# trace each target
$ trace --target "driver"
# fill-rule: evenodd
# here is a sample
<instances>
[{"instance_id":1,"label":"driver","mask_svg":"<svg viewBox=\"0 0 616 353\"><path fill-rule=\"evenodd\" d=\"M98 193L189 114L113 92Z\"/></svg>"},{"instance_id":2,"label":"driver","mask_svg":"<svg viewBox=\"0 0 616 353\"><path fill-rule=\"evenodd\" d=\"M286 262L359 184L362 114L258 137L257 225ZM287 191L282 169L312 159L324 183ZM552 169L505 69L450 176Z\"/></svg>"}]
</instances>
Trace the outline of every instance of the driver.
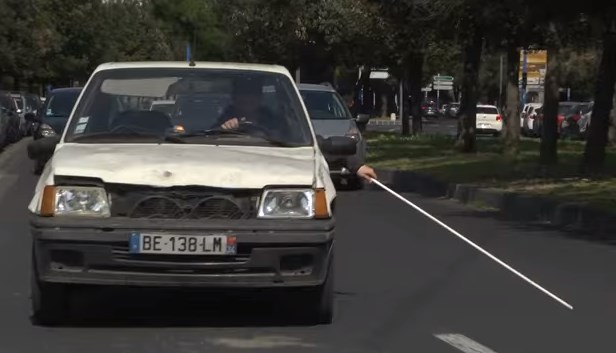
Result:
<instances>
[{"instance_id":1,"label":"driver","mask_svg":"<svg viewBox=\"0 0 616 353\"><path fill-rule=\"evenodd\" d=\"M279 119L274 119L272 113L266 108L261 106L261 102L263 93L263 86L256 80L246 80L241 82L236 81L233 92L232 103L223 113L219 121L220 127L224 130L229 130L238 129L242 123L254 124L272 131L280 131L281 124L285 124ZM348 167L351 172L355 173L363 179L369 181L373 178L376 180L377 176L373 168L360 162L351 156Z\"/></svg>"},{"instance_id":2,"label":"driver","mask_svg":"<svg viewBox=\"0 0 616 353\"><path fill-rule=\"evenodd\" d=\"M266 129L276 131L281 127L273 125L283 123L278 119L274 119L271 111L261 105L263 92L263 86L255 79L250 80L235 81L233 93L232 103L223 113L220 120L220 127L225 130L238 129L241 124L253 124Z\"/></svg>"}]
</instances>

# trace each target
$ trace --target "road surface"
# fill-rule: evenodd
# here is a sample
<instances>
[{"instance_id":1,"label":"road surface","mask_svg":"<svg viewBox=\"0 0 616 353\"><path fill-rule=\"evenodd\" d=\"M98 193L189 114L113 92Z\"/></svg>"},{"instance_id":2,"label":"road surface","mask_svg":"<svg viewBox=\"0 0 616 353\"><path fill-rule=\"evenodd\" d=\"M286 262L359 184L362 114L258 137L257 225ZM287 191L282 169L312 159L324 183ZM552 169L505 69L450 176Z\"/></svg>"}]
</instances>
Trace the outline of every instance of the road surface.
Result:
<instances>
[{"instance_id":1,"label":"road surface","mask_svg":"<svg viewBox=\"0 0 616 353\"><path fill-rule=\"evenodd\" d=\"M196 294L172 293L109 293L98 290L86 293L77 305L81 319L68 327L50 328L33 326L29 319L29 263L30 243L27 207L36 178L31 175L31 163L25 159L25 140L0 153L0 196L2 208L0 217L0 353L112 353L274 352L389 353L393 352L442 353L472 352L477 353L575 353L616 352L616 343L613 339L616 317L616 247L577 240L560 233L500 222L484 212L470 210L451 201L408 197L543 285L561 295L575 306L574 312L565 309L384 192L373 190L341 194L339 203L336 295L337 309L334 323L329 326L306 326L293 322L290 309L259 297L246 302L229 297L219 301Z\"/></svg>"}]
</instances>

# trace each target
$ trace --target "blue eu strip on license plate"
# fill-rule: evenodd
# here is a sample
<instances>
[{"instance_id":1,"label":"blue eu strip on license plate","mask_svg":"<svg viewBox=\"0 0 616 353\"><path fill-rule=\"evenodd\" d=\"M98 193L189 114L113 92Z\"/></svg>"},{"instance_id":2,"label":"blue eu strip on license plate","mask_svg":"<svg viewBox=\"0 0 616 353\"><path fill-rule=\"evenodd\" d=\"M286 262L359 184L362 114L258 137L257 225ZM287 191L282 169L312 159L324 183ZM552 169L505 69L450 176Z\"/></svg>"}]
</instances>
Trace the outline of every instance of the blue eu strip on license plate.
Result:
<instances>
[{"instance_id":1,"label":"blue eu strip on license plate","mask_svg":"<svg viewBox=\"0 0 616 353\"><path fill-rule=\"evenodd\" d=\"M140 251L140 234L138 233L133 233L130 235L129 244L129 252L132 254L138 254Z\"/></svg>"}]
</instances>

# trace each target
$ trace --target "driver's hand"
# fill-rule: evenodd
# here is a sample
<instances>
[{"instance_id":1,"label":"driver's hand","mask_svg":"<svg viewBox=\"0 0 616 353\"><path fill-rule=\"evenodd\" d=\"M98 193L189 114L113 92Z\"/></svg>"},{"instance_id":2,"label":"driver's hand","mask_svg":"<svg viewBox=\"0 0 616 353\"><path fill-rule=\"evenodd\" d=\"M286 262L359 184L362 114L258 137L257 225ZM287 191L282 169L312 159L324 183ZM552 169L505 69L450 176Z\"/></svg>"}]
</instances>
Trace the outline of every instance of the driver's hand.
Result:
<instances>
[{"instance_id":1,"label":"driver's hand","mask_svg":"<svg viewBox=\"0 0 616 353\"><path fill-rule=\"evenodd\" d=\"M373 168L370 167L366 165L362 165L357 172L357 175L361 178L366 180L367 181L372 181L372 179L377 179L377 177L376 173Z\"/></svg>"},{"instance_id":2,"label":"driver's hand","mask_svg":"<svg viewBox=\"0 0 616 353\"><path fill-rule=\"evenodd\" d=\"M239 124L240 122L238 118L231 118L221 125L221 128L225 130L237 129L239 126Z\"/></svg>"}]
</instances>

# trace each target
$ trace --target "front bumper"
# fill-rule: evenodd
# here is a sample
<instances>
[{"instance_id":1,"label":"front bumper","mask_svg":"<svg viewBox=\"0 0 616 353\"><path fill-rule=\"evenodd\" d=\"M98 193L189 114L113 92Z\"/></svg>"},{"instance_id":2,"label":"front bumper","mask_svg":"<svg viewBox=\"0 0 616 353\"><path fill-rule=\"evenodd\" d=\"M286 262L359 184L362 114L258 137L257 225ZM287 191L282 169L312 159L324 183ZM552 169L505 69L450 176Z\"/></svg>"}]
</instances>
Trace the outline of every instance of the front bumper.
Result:
<instances>
[{"instance_id":1,"label":"front bumper","mask_svg":"<svg viewBox=\"0 0 616 353\"><path fill-rule=\"evenodd\" d=\"M129 219L123 218L94 220L47 218L32 215L31 225L37 274L42 282L119 286L241 288L294 287L315 286L323 283L331 260L334 238L334 220L222 220L218 221ZM237 254L232 256L188 255L135 255L128 252L129 237L132 232L153 232L188 235L227 234L237 236Z\"/></svg>"}]
</instances>

